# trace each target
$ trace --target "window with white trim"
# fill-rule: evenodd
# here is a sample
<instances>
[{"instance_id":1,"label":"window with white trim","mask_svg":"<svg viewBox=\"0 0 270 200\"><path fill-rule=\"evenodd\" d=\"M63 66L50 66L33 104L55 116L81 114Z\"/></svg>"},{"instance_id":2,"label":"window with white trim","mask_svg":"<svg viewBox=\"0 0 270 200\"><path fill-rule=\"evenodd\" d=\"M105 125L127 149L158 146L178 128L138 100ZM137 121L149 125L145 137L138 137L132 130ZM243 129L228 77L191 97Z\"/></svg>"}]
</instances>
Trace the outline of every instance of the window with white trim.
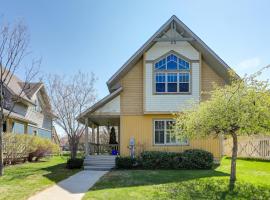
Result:
<instances>
[{"instance_id":1,"label":"window with white trim","mask_svg":"<svg viewBox=\"0 0 270 200\"><path fill-rule=\"evenodd\" d=\"M154 144L159 145L188 145L188 140L183 139L183 140L180 141L176 136L176 135L174 132L173 127L175 123L175 121L170 119L166 119L162 120L154 120Z\"/></svg>"},{"instance_id":2,"label":"window with white trim","mask_svg":"<svg viewBox=\"0 0 270 200\"><path fill-rule=\"evenodd\" d=\"M173 54L171 54L161 59L154 64L155 68L154 67L155 85L155 92L158 93L189 93L190 91L190 63L187 61Z\"/></svg>"}]
</instances>

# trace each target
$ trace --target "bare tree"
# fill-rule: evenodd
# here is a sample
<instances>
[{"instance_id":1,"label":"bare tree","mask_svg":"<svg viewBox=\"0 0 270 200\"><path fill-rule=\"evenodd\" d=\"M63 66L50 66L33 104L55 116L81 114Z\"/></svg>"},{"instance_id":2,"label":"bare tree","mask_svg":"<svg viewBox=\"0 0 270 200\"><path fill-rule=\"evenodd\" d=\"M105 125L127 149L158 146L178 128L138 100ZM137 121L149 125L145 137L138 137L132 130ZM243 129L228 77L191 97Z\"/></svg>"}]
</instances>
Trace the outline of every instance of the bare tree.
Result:
<instances>
[{"instance_id":1,"label":"bare tree","mask_svg":"<svg viewBox=\"0 0 270 200\"><path fill-rule=\"evenodd\" d=\"M28 55L27 48L28 50L29 38L27 28L24 24L20 22L13 25L7 24L6 25L3 21L0 25L0 176L4 175L3 174L3 126L7 119L13 111L15 104L20 101L27 99L26 94L29 85L28 83L35 78L38 73L39 66L40 64L40 60L33 60L31 64L28 67L26 64L22 65L22 62L26 55ZM16 92L11 94L8 96L7 94L13 79L15 78L15 74L19 71L25 71L25 79L21 82L19 87L16 87Z\"/></svg>"},{"instance_id":2,"label":"bare tree","mask_svg":"<svg viewBox=\"0 0 270 200\"><path fill-rule=\"evenodd\" d=\"M58 117L56 120L56 122L66 133L68 137L68 140L71 151L71 157L72 159L76 158L77 154L78 146L80 138L83 133L83 125L77 122L76 117L80 115L83 111L94 103L96 96L94 85L96 79L93 73L90 74L79 72L69 77L56 75L50 75L48 78L48 88L51 99L51 102L55 113Z\"/></svg>"}]
</instances>

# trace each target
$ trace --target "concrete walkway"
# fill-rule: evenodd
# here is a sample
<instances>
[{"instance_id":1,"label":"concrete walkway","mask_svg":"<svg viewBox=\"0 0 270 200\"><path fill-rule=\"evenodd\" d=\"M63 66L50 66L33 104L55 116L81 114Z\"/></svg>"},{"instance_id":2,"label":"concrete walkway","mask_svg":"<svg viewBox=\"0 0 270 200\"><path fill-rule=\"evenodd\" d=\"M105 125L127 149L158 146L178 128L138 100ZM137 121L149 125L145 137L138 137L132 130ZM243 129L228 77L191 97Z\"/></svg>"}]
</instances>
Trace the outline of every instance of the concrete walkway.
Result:
<instances>
[{"instance_id":1,"label":"concrete walkway","mask_svg":"<svg viewBox=\"0 0 270 200\"><path fill-rule=\"evenodd\" d=\"M88 190L91 187L105 174L108 172L106 171L98 171L84 170L60 182L55 185L44 190L29 198L28 200L81 200L84 195Z\"/></svg>"}]
</instances>

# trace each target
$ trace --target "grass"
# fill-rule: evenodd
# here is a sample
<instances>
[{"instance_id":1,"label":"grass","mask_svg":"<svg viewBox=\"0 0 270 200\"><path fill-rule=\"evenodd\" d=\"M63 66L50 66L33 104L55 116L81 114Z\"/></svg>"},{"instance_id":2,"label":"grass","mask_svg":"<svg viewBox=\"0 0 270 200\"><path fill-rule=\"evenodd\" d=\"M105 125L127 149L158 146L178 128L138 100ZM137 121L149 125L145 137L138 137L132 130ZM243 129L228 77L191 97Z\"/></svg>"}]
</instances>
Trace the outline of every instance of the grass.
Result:
<instances>
[{"instance_id":1,"label":"grass","mask_svg":"<svg viewBox=\"0 0 270 200\"><path fill-rule=\"evenodd\" d=\"M237 178L236 187L233 192L229 192L228 189L230 163L230 159L223 159L220 166L212 170L116 170L108 173L85 195L84 200L99 200L103 199L114 200L121 200L138 199L142 200L155 199L238 199L270 199L270 162L239 160L237 162Z\"/></svg>"},{"instance_id":2,"label":"grass","mask_svg":"<svg viewBox=\"0 0 270 200\"><path fill-rule=\"evenodd\" d=\"M28 163L11 166L6 167L4 171L4 176L0 178L0 200L21 200L26 199L37 192L42 190L72 175L79 170L70 170L65 168L65 164L67 159L67 157L56 156L48 159L44 159L39 162L35 163Z\"/></svg>"}]
</instances>

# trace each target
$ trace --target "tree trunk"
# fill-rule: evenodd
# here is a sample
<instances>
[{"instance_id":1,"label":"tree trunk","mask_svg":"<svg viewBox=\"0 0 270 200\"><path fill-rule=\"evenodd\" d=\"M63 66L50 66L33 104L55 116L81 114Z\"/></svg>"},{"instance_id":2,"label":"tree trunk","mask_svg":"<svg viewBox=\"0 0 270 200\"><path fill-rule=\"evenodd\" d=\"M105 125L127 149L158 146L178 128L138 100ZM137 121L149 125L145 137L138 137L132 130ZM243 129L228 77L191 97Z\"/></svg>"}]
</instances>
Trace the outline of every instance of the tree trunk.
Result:
<instances>
[{"instance_id":1,"label":"tree trunk","mask_svg":"<svg viewBox=\"0 0 270 200\"><path fill-rule=\"evenodd\" d=\"M4 166L3 161L4 157L3 159L3 132L4 116L4 105L3 88L3 83L1 80L0 87L0 176L3 176L3 170ZM2 80L2 75L1 78Z\"/></svg>"},{"instance_id":2,"label":"tree trunk","mask_svg":"<svg viewBox=\"0 0 270 200\"><path fill-rule=\"evenodd\" d=\"M75 159L77 156L78 145L78 141L77 141L76 137L72 137L71 139L70 137L70 143L69 141L71 154L71 159Z\"/></svg>"},{"instance_id":3,"label":"tree trunk","mask_svg":"<svg viewBox=\"0 0 270 200\"><path fill-rule=\"evenodd\" d=\"M3 120L1 116L0 123L0 176L3 176L3 170L4 166L3 161Z\"/></svg>"},{"instance_id":4,"label":"tree trunk","mask_svg":"<svg viewBox=\"0 0 270 200\"><path fill-rule=\"evenodd\" d=\"M231 165L231 169L230 180L229 189L232 190L233 190L235 186L236 176L236 164L237 156L238 146L237 135L234 133L230 134L232 135L233 143L232 152Z\"/></svg>"}]
</instances>

